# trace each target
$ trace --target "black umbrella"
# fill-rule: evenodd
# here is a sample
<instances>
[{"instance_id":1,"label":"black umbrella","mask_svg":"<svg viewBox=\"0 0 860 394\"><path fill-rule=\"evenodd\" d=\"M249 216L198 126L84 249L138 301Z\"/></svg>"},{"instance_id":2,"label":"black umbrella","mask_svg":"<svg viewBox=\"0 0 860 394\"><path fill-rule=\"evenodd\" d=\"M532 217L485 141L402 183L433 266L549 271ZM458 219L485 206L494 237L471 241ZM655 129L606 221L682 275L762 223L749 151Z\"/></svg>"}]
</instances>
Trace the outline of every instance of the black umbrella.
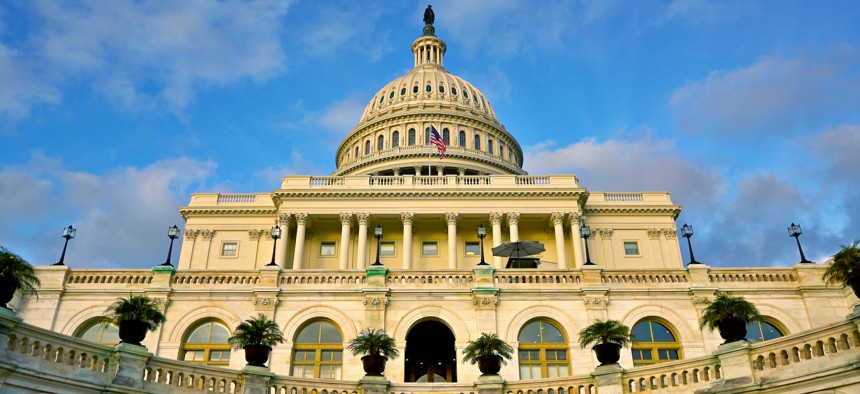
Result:
<instances>
[{"instance_id":1,"label":"black umbrella","mask_svg":"<svg viewBox=\"0 0 860 394\"><path fill-rule=\"evenodd\" d=\"M502 257L520 258L534 255L545 251L544 245L540 243L531 241L517 241L515 242L510 242L502 244L496 247L492 248L493 256Z\"/></svg>"}]
</instances>

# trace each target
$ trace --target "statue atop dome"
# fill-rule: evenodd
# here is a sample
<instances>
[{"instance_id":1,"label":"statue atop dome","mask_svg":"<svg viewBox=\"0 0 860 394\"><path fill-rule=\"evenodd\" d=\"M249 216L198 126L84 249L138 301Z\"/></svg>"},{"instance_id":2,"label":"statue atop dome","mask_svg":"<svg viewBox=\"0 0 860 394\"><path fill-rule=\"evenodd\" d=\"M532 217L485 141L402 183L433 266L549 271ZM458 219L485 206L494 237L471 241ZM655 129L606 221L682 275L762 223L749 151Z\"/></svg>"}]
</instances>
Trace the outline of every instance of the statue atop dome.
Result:
<instances>
[{"instance_id":1,"label":"statue atop dome","mask_svg":"<svg viewBox=\"0 0 860 394\"><path fill-rule=\"evenodd\" d=\"M432 9L432 5L428 5L424 12L423 21L425 22L424 33L425 36L435 36L435 29L433 25L435 21L435 14Z\"/></svg>"}]
</instances>

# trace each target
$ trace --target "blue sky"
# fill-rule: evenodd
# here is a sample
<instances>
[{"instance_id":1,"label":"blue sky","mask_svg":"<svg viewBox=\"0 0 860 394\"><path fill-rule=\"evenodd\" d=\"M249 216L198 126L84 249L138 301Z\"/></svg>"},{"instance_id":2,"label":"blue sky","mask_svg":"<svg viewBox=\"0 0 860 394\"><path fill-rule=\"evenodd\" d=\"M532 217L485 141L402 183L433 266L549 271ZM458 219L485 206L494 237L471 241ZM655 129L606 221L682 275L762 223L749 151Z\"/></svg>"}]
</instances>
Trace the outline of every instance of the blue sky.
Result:
<instances>
[{"instance_id":1,"label":"blue sky","mask_svg":"<svg viewBox=\"0 0 860 394\"><path fill-rule=\"evenodd\" d=\"M390 1L335 2L331 1L11 1L0 2L0 242L36 265L54 263L62 248L61 228L71 223L78 227L78 237L71 242L65 263L74 267L148 267L164 262L168 225L183 224L176 207L186 204L192 191L253 192L274 190L284 174L330 174L338 141L355 125L367 101L385 84L412 68L411 42L421 34L424 2ZM860 3L853 1L572 1L454 0L434 2L437 35L447 42L446 68L484 91L500 119L525 149L525 169L532 174L575 173L590 190L620 191L667 190L684 210L677 224L693 223L697 259L713 266L791 266L800 259L786 228L792 221L803 224L806 256L820 262L860 234Z\"/></svg>"}]
</instances>

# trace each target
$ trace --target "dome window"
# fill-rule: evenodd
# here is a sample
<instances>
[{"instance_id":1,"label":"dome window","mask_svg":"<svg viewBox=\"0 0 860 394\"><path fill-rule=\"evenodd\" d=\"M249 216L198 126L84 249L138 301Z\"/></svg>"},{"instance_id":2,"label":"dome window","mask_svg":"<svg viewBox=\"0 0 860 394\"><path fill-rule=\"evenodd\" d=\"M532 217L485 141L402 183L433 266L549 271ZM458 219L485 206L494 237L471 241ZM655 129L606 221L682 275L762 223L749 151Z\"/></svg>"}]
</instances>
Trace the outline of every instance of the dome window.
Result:
<instances>
[{"instance_id":1,"label":"dome window","mask_svg":"<svg viewBox=\"0 0 860 394\"><path fill-rule=\"evenodd\" d=\"M389 95L389 100L393 99L395 94L395 91L391 91Z\"/></svg>"},{"instance_id":2,"label":"dome window","mask_svg":"<svg viewBox=\"0 0 860 394\"><path fill-rule=\"evenodd\" d=\"M428 84L427 86L426 84L426 89L425 89L428 93L432 92L432 86Z\"/></svg>"},{"instance_id":3,"label":"dome window","mask_svg":"<svg viewBox=\"0 0 860 394\"><path fill-rule=\"evenodd\" d=\"M481 145L480 136L476 134L474 137L474 147L472 147L476 150L481 150Z\"/></svg>"},{"instance_id":4,"label":"dome window","mask_svg":"<svg viewBox=\"0 0 860 394\"><path fill-rule=\"evenodd\" d=\"M379 101L380 105L382 103L384 99L384 95L380 97Z\"/></svg>"},{"instance_id":5,"label":"dome window","mask_svg":"<svg viewBox=\"0 0 860 394\"><path fill-rule=\"evenodd\" d=\"M468 93L465 89L463 92L464 98L468 99L469 97Z\"/></svg>"},{"instance_id":6,"label":"dome window","mask_svg":"<svg viewBox=\"0 0 860 394\"><path fill-rule=\"evenodd\" d=\"M438 89L440 93L444 93L445 91L445 89L443 85L440 85Z\"/></svg>"},{"instance_id":7,"label":"dome window","mask_svg":"<svg viewBox=\"0 0 860 394\"><path fill-rule=\"evenodd\" d=\"M416 84L414 87L413 85L413 93L416 94L419 92L419 88Z\"/></svg>"},{"instance_id":8,"label":"dome window","mask_svg":"<svg viewBox=\"0 0 860 394\"><path fill-rule=\"evenodd\" d=\"M399 147L399 137L400 139L399 131L394 131L392 135L391 142L391 146L394 148Z\"/></svg>"},{"instance_id":9,"label":"dome window","mask_svg":"<svg viewBox=\"0 0 860 394\"><path fill-rule=\"evenodd\" d=\"M487 144L488 152L488 153L492 155L494 150L493 149L493 140L491 139L489 139Z\"/></svg>"},{"instance_id":10,"label":"dome window","mask_svg":"<svg viewBox=\"0 0 860 394\"><path fill-rule=\"evenodd\" d=\"M379 135L377 141L377 146L376 150L378 151L382 151L384 148L384 137L381 135Z\"/></svg>"},{"instance_id":11,"label":"dome window","mask_svg":"<svg viewBox=\"0 0 860 394\"><path fill-rule=\"evenodd\" d=\"M459 146L464 147L466 147L466 135L465 131L461 130L459 133Z\"/></svg>"},{"instance_id":12,"label":"dome window","mask_svg":"<svg viewBox=\"0 0 860 394\"><path fill-rule=\"evenodd\" d=\"M416 133L415 129L409 129L408 134L408 146L414 146L416 143Z\"/></svg>"},{"instance_id":13,"label":"dome window","mask_svg":"<svg viewBox=\"0 0 860 394\"><path fill-rule=\"evenodd\" d=\"M370 140L366 140L365 144L365 148L364 153L365 155L369 155L370 153L371 148L371 144Z\"/></svg>"},{"instance_id":14,"label":"dome window","mask_svg":"<svg viewBox=\"0 0 860 394\"><path fill-rule=\"evenodd\" d=\"M450 134L449 129L445 128L444 130L443 128L442 136L444 141L446 145L450 145Z\"/></svg>"},{"instance_id":15,"label":"dome window","mask_svg":"<svg viewBox=\"0 0 860 394\"><path fill-rule=\"evenodd\" d=\"M406 89L404 86L402 89L401 87L400 95L402 96L406 94Z\"/></svg>"},{"instance_id":16,"label":"dome window","mask_svg":"<svg viewBox=\"0 0 860 394\"><path fill-rule=\"evenodd\" d=\"M451 91L452 95L456 96L457 94L457 89L454 87L452 87Z\"/></svg>"}]
</instances>

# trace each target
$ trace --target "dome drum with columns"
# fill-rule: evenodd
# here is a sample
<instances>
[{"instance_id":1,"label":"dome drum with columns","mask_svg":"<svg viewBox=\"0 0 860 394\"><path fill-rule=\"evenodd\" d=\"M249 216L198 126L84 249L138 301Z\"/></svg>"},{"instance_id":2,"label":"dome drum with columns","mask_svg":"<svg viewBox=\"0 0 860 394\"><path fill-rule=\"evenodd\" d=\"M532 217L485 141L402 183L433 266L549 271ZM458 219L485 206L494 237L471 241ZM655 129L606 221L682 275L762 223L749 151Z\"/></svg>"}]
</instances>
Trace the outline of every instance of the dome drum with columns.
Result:
<instances>
[{"instance_id":1,"label":"dome drum with columns","mask_svg":"<svg viewBox=\"0 0 860 394\"><path fill-rule=\"evenodd\" d=\"M336 157L337 170L332 175L463 175L526 174L522 169L523 154L519 144L497 119L494 111L482 93L468 82L450 73L443 67L446 44L434 35L425 35L413 42L414 68L405 75L387 84L369 102L359 122L340 145ZM440 133L448 147L444 162L439 161L436 147L429 142L429 129L431 125Z\"/></svg>"}]
</instances>

